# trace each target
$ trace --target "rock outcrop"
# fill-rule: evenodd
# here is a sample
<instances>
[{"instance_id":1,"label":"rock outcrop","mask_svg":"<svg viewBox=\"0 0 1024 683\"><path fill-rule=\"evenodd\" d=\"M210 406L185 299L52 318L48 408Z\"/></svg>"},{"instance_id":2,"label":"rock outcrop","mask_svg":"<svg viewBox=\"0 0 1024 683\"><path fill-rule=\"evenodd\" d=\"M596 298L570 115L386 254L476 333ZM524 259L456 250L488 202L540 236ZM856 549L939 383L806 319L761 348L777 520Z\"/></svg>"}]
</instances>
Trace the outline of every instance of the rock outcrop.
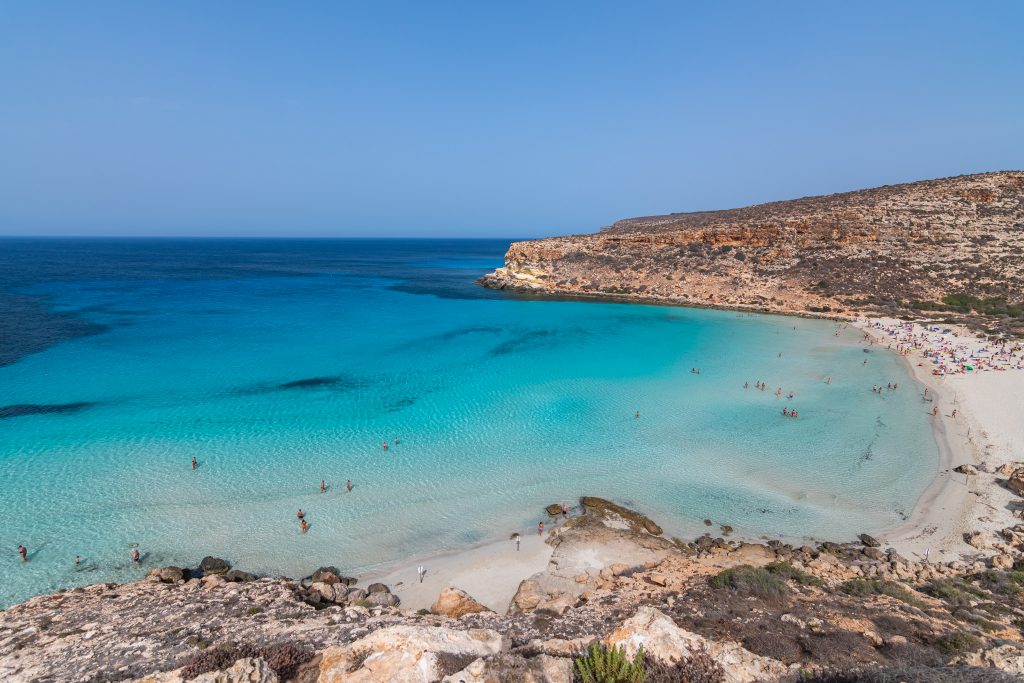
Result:
<instances>
[{"instance_id":1,"label":"rock outcrop","mask_svg":"<svg viewBox=\"0 0 1024 683\"><path fill-rule=\"evenodd\" d=\"M455 618L461 617L465 615L490 611L487 607L478 602L461 589L447 586L440 594L430 610L433 613Z\"/></svg>"},{"instance_id":2,"label":"rock outcrop","mask_svg":"<svg viewBox=\"0 0 1024 683\"><path fill-rule=\"evenodd\" d=\"M788 667L776 660L756 655L733 643L716 643L680 628L668 616L650 607L643 607L630 619L625 622L604 640L613 647L623 647L628 655L633 658L641 647L646 655L668 662L678 662L704 651L720 665L725 673L724 683L753 683L766 680L776 680L789 672Z\"/></svg>"},{"instance_id":3,"label":"rock outcrop","mask_svg":"<svg viewBox=\"0 0 1024 683\"><path fill-rule=\"evenodd\" d=\"M1005 306L1024 303L1024 171L1005 171L904 184L720 211L672 214L622 220L596 234L560 237L513 243L506 254L504 267L480 279L484 286L535 293L592 295L663 301L682 304L812 314L839 315L880 311L909 318L930 310L1012 332L1024 332L1024 309ZM944 301L950 295L973 297Z\"/></svg>"}]
</instances>

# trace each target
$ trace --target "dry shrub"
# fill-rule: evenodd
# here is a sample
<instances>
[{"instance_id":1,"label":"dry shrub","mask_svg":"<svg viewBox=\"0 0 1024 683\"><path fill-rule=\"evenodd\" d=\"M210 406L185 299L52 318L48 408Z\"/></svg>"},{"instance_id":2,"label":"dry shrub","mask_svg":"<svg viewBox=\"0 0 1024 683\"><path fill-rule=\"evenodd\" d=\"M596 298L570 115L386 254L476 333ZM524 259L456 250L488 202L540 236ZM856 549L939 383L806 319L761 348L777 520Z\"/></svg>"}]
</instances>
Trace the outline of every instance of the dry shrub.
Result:
<instances>
[{"instance_id":1,"label":"dry shrub","mask_svg":"<svg viewBox=\"0 0 1024 683\"><path fill-rule=\"evenodd\" d=\"M259 648L248 645L225 645L206 649L193 655L186 663L182 671L182 679L189 680L203 673L227 669L240 659L249 658L263 658L282 681L293 678L301 666L313 659L314 653L294 643L280 643Z\"/></svg>"},{"instance_id":2,"label":"dry shrub","mask_svg":"<svg viewBox=\"0 0 1024 683\"><path fill-rule=\"evenodd\" d=\"M800 661L804 653L802 646L796 639L782 632L774 630L762 630L743 637L743 646L756 654L779 660L786 664L790 664Z\"/></svg>"},{"instance_id":3,"label":"dry shrub","mask_svg":"<svg viewBox=\"0 0 1024 683\"><path fill-rule=\"evenodd\" d=\"M701 650L677 662L668 663L656 658L652 658L643 662L646 673L645 683L720 683L724 681L725 674L720 664L716 661L705 651Z\"/></svg>"}]
</instances>

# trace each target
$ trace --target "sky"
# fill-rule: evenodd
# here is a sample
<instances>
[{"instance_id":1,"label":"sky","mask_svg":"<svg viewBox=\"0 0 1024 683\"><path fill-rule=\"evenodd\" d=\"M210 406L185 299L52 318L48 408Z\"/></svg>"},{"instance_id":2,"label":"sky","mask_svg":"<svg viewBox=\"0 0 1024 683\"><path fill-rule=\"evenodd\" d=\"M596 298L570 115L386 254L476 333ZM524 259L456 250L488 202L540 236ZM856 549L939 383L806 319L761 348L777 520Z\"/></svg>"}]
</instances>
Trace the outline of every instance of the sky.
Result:
<instances>
[{"instance_id":1,"label":"sky","mask_svg":"<svg viewBox=\"0 0 1024 683\"><path fill-rule=\"evenodd\" d=\"M1024 167L1024 2L664 2L364 2L0 1L0 235L400 236L525 237L588 232L630 216L723 208L930 178Z\"/></svg>"}]
</instances>

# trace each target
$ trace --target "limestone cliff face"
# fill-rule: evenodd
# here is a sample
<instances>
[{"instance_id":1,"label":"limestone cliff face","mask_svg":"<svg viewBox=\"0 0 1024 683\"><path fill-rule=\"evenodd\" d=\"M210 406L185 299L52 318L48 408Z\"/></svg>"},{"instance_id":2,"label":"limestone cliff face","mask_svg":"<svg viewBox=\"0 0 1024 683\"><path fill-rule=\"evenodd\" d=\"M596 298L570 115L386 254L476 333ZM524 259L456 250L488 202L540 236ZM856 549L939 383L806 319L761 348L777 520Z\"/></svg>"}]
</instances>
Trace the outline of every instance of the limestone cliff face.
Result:
<instances>
[{"instance_id":1,"label":"limestone cliff face","mask_svg":"<svg viewBox=\"0 0 1024 683\"><path fill-rule=\"evenodd\" d=\"M483 286L545 293L582 294L658 299L682 304L748 308L785 312L843 314L867 311L912 314L916 302L941 304L942 296L965 294L979 298L1004 297L1011 303L1024 301L1024 171L1006 171L927 181L713 212L684 213L622 220L596 234L552 238L512 243L507 253L505 266L481 279ZM1024 327L1024 320L994 321L1004 328Z\"/></svg>"}]
</instances>

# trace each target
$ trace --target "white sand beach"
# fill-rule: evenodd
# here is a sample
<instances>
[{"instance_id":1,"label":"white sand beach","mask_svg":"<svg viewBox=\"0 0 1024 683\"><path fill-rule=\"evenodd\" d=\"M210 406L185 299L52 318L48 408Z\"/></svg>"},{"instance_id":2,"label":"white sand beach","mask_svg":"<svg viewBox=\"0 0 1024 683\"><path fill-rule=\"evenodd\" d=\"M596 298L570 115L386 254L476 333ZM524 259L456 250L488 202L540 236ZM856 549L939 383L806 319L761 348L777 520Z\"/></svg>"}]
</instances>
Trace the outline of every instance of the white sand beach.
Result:
<instances>
[{"instance_id":1,"label":"white sand beach","mask_svg":"<svg viewBox=\"0 0 1024 683\"><path fill-rule=\"evenodd\" d=\"M854 324L866 332L874 342L904 356L916 380L928 389L928 401L922 401L926 411L936 406L935 433L941 452L936 478L922 496L907 523L881 537L908 558L948 561L994 554L992 550L975 548L965 543L964 534L978 530L990 535L1018 522L1022 500L999 483L1007 477L995 472L1001 465L1024 462L1024 349L1018 341L1002 345L991 343L961 327L942 324L919 324L888 318L859 320ZM980 467L977 475L967 475L952 471L964 463Z\"/></svg>"}]
</instances>

